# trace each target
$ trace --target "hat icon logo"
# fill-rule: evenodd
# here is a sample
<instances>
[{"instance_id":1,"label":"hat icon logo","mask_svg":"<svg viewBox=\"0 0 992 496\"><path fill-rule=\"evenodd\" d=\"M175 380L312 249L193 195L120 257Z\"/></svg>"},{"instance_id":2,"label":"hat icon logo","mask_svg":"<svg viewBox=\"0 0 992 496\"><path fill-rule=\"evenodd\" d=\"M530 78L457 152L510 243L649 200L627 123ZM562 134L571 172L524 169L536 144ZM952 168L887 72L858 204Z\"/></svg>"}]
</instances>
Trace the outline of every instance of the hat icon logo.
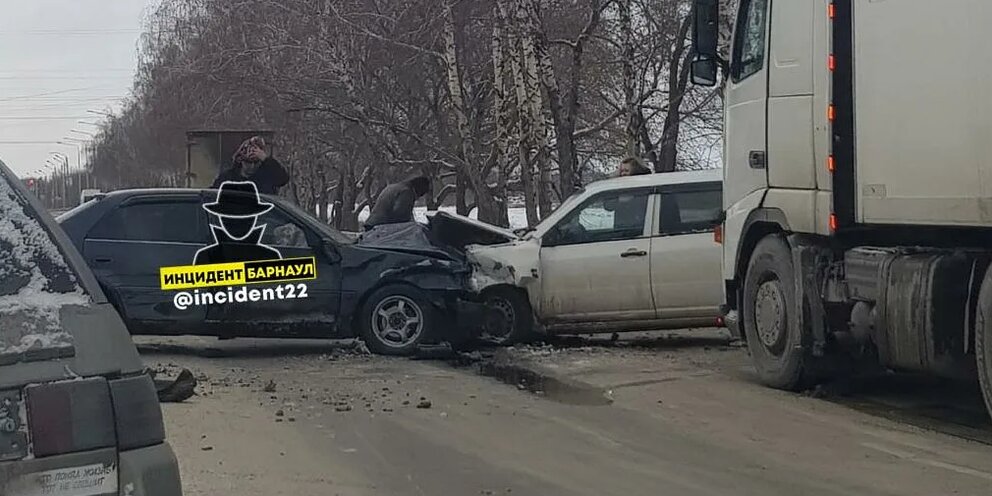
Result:
<instances>
[{"instance_id":1,"label":"hat icon logo","mask_svg":"<svg viewBox=\"0 0 992 496\"><path fill-rule=\"evenodd\" d=\"M220 225L210 225L215 243L199 249L194 257L194 265L282 259L281 252L262 243L261 239L266 225L256 226L257 218L275 208L272 203L262 202L255 184L249 181L226 181L221 184L214 202L204 204L203 209L217 216Z\"/></svg>"},{"instance_id":2,"label":"hat icon logo","mask_svg":"<svg viewBox=\"0 0 992 496\"><path fill-rule=\"evenodd\" d=\"M221 184L216 201L202 205L205 210L221 217L242 218L257 217L273 208L272 203L264 203L260 201L259 195L256 185L252 182L233 182L229 181Z\"/></svg>"}]
</instances>

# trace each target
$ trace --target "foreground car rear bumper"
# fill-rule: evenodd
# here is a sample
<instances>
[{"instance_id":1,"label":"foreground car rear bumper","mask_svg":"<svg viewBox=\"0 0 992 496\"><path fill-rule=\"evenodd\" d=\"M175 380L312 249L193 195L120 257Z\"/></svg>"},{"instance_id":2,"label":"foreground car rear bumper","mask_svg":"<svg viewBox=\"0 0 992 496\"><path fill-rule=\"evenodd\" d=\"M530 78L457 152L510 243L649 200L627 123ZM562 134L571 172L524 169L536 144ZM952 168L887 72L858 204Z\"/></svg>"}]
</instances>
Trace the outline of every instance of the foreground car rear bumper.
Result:
<instances>
[{"instance_id":1,"label":"foreground car rear bumper","mask_svg":"<svg viewBox=\"0 0 992 496\"><path fill-rule=\"evenodd\" d=\"M132 496L182 496L181 480L177 460L171 447L167 442L154 446L121 452L119 456L120 478L120 494Z\"/></svg>"}]
</instances>

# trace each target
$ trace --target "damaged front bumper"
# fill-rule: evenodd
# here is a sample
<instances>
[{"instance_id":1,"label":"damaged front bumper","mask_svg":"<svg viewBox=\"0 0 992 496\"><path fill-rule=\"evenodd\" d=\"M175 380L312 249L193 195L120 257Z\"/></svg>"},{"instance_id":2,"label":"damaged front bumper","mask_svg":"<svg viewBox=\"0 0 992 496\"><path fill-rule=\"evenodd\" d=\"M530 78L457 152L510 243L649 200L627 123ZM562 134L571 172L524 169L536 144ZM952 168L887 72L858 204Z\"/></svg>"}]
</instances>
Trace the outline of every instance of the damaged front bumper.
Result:
<instances>
[{"instance_id":1,"label":"damaged front bumper","mask_svg":"<svg viewBox=\"0 0 992 496\"><path fill-rule=\"evenodd\" d=\"M478 294L467 291L447 291L442 294L434 293L435 305L442 313L439 340L454 344L463 343L477 339L481 336L485 328L501 316L499 312L485 304Z\"/></svg>"}]
</instances>

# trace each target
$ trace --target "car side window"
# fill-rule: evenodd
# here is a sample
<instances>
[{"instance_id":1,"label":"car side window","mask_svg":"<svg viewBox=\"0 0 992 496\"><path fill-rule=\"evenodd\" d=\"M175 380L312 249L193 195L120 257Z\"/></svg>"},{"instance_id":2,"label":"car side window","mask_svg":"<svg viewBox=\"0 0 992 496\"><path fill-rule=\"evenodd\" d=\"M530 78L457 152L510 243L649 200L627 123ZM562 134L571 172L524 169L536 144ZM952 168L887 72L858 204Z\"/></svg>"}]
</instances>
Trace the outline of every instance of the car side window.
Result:
<instances>
[{"instance_id":1,"label":"car side window","mask_svg":"<svg viewBox=\"0 0 992 496\"><path fill-rule=\"evenodd\" d=\"M681 191L662 193L659 209L660 229L662 235L674 235L713 231L720 221L722 214L722 191L718 189L711 190Z\"/></svg>"},{"instance_id":2,"label":"car side window","mask_svg":"<svg viewBox=\"0 0 992 496\"><path fill-rule=\"evenodd\" d=\"M308 248L309 244L307 240L306 232L294 221L290 219L287 215L276 208L260 216L257 225L266 225L262 238L263 244L278 247Z\"/></svg>"},{"instance_id":3,"label":"car side window","mask_svg":"<svg viewBox=\"0 0 992 496\"><path fill-rule=\"evenodd\" d=\"M643 236L646 217L647 201L650 193L646 191L623 192L623 191L602 194L591 199L565 216L550 232L552 245L568 245L633 239Z\"/></svg>"},{"instance_id":4,"label":"car side window","mask_svg":"<svg viewBox=\"0 0 992 496\"><path fill-rule=\"evenodd\" d=\"M200 229L191 227L200 225L200 202L187 201L185 202L144 202L121 206L108 213L96 224L87 237L93 239L163 242L204 243Z\"/></svg>"},{"instance_id":5,"label":"car side window","mask_svg":"<svg viewBox=\"0 0 992 496\"><path fill-rule=\"evenodd\" d=\"M768 0L742 0L736 28L731 65L731 75L734 82L739 82L760 71L764 66L766 46L766 25Z\"/></svg>"}]
</instances>

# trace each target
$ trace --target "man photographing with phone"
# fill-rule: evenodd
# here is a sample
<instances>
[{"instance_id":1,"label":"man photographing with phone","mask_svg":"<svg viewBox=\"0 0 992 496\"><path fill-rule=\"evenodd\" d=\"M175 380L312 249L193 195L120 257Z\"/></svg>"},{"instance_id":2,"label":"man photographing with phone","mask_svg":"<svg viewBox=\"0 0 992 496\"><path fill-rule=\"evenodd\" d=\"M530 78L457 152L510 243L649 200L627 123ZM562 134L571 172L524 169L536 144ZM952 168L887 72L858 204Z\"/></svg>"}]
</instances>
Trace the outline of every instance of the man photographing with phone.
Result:
<instances>
[{"instance_id":1,"label":"man photographing with phone","mask_svg":"<svg viewBox=\"0 0 992 496\"><path fill-rule=\"evenodd\" d=\"M259 136L254 136L243 142L232 157L232 164L230 168L221 172L212 184L211 189L216 189L226 181L249 181L255 184L259 193L277 195L280 188L289 182L290 177L287 171L276 159L269 155L267 146L263 138Z\"/></svg>"}]
</instances>

